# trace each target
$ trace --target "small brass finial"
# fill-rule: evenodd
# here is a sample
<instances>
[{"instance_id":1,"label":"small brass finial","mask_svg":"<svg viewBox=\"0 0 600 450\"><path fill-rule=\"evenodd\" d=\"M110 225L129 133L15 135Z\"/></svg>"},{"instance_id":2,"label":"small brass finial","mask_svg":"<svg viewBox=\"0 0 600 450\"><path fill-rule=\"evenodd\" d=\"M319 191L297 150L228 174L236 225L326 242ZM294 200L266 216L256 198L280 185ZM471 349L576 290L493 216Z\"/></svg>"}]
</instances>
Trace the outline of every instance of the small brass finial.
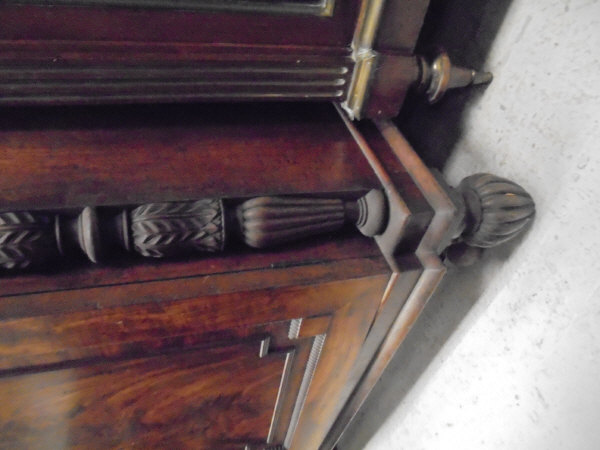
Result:
<instances>
[{"instance_id":1,"label":"small brass finial","mask_svg":"<svg viewBox=\"0 0 600 450\"><path fill-rule=\"evenodd\" d=\"M474 85L490 83L494 76L489 72L479 72L475 70L452 65L450 58L446 52L440 52L430 63L423 57L418 57L421 70L421 75L419 83L419 88L425 91L430 105L440 100L449 89L464 87Z\"/></svg>"}]
</instances>

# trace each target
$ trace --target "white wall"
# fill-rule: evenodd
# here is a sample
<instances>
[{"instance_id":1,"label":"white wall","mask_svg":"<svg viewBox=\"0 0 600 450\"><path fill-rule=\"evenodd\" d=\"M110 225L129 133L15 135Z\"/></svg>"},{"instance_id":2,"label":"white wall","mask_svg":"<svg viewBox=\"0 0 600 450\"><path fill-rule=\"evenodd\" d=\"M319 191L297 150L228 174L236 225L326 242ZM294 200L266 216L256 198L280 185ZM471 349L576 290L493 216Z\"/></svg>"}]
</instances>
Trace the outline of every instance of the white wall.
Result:
<instances>
[{"instance_id":1,"label":"white wall","mask_svg":"<svg viewBox=\"0 0 600 450\"><path fill-rule=\"evenodd\" d=\"M341 444L339 450L418 449L600 449L600 23L600 3L596 0L513 0L491 48L485 66L495 74L494 82L466 109L462 134L444 172L454 185L464 176L483 170L510 178L526 186L537 202L537 216L531 229L515 244L490 251L477 266L451 272L421 318Z\"/></svg>"}]
</instances>

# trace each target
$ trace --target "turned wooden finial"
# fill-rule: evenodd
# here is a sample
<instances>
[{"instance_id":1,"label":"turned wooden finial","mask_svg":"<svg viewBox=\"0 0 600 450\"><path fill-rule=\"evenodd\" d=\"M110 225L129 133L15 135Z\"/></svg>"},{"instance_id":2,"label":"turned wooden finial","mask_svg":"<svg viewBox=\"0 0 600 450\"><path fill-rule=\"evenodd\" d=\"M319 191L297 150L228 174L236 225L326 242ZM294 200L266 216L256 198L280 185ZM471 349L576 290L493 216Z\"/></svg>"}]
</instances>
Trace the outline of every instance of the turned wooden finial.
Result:
<instances>
[{"instance_id":1,"label":"turned wooden finial","mask_svg":"<svg viewBox=\"0 0 600 450\"><path fill-rule=\"evenodd\" d=\"M517 236L535 215L535 205L531 196L519 185L509 180L491 174L481 173L464 178L458 188L464 199L467 211L464 230L461 238L469 245L483 248L496 246Z\"/></svg>"},{"instance_id":2,"label":"turned wooden finial","mask_svg":"<svg viewBox=\"0 0 600 450\"><path fill-rule=\"evenodd\" d=\"M446 251L446 255L450 261L456 265L463 266L471 265L479 259L483 249L496 246L512 239L522 232L535 215L535 204L530 194L519 185L509 180L488 173L479 173L463 179L457 189L465 203L465 213L462 232L452 245Z\"/></svg>"}]
</instances>

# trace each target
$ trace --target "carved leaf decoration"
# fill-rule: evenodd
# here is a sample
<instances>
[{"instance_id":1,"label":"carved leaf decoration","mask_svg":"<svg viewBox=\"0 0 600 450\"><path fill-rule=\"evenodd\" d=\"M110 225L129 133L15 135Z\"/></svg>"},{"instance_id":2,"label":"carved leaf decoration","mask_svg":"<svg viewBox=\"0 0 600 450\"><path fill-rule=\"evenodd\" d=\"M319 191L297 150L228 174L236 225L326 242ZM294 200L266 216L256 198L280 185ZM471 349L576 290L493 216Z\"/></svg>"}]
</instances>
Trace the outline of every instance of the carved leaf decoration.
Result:
<instances>
[{"instance_id":1,"label":"carved leaf decoration","mask_svg":"<svg viewBox=\"0 0 600 450\"><path fill-rule=\"evenodd\" d=\"M37 215L27 212L7 212L5 213L0 213L0 267L7 269L22 268L28 267L35 262L42 262L51 249L52 245L50 227L50 219L42 215Z\"/></svg>"},{"instance_id":2,"label":"carved leaf decoration","mask_svg":"<svg viewBox=\"0 0 600 450\"><path fill-rule=\"evenodd\" d=\"M144 256L160 258L173 254L194 251L212 252L222 250L224 246L225 236L224 229L223 206L220 200L205 199L193 202L159 203L142 205L131 212L131 221L132 235L135 249Z\"/></svg>"}]
</instances>

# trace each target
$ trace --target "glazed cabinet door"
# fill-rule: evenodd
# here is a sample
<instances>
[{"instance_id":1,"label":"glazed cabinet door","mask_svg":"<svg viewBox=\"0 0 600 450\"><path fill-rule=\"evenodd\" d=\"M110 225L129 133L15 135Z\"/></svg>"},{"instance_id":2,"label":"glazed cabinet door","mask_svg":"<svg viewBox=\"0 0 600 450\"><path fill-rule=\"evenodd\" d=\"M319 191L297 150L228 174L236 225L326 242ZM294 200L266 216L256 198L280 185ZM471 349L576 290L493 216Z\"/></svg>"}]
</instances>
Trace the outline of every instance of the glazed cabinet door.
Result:
<instances>
[{"instance_id":1,"label":"glazed cabinet door","mask_svg":"<svg viewBox=\"0 0 600 450\"><path fill-rule=\"evenodd\" d=\"M13 310L13 317L0 321L0 396L5 399L0 408L1 448L165 448L218 449L291 448L302 449L317 448L343 405L346 381L373 319L389 277L384 264L363 259L361 268L337 268L342 271L355 270L355 278L315 283L246 290L217 295L205 295L207 280L189 279L32 294L6 300L22 303L23 308ZM236 273L238 282L259 283L277 279L280 273ZM304 266L283 276L287 279L324 270L333 269ZM128 304L110 307L92 306L96 299L110 297ZM81 308L59 306L81 298Z\"/></svg>"}]
</instances>

